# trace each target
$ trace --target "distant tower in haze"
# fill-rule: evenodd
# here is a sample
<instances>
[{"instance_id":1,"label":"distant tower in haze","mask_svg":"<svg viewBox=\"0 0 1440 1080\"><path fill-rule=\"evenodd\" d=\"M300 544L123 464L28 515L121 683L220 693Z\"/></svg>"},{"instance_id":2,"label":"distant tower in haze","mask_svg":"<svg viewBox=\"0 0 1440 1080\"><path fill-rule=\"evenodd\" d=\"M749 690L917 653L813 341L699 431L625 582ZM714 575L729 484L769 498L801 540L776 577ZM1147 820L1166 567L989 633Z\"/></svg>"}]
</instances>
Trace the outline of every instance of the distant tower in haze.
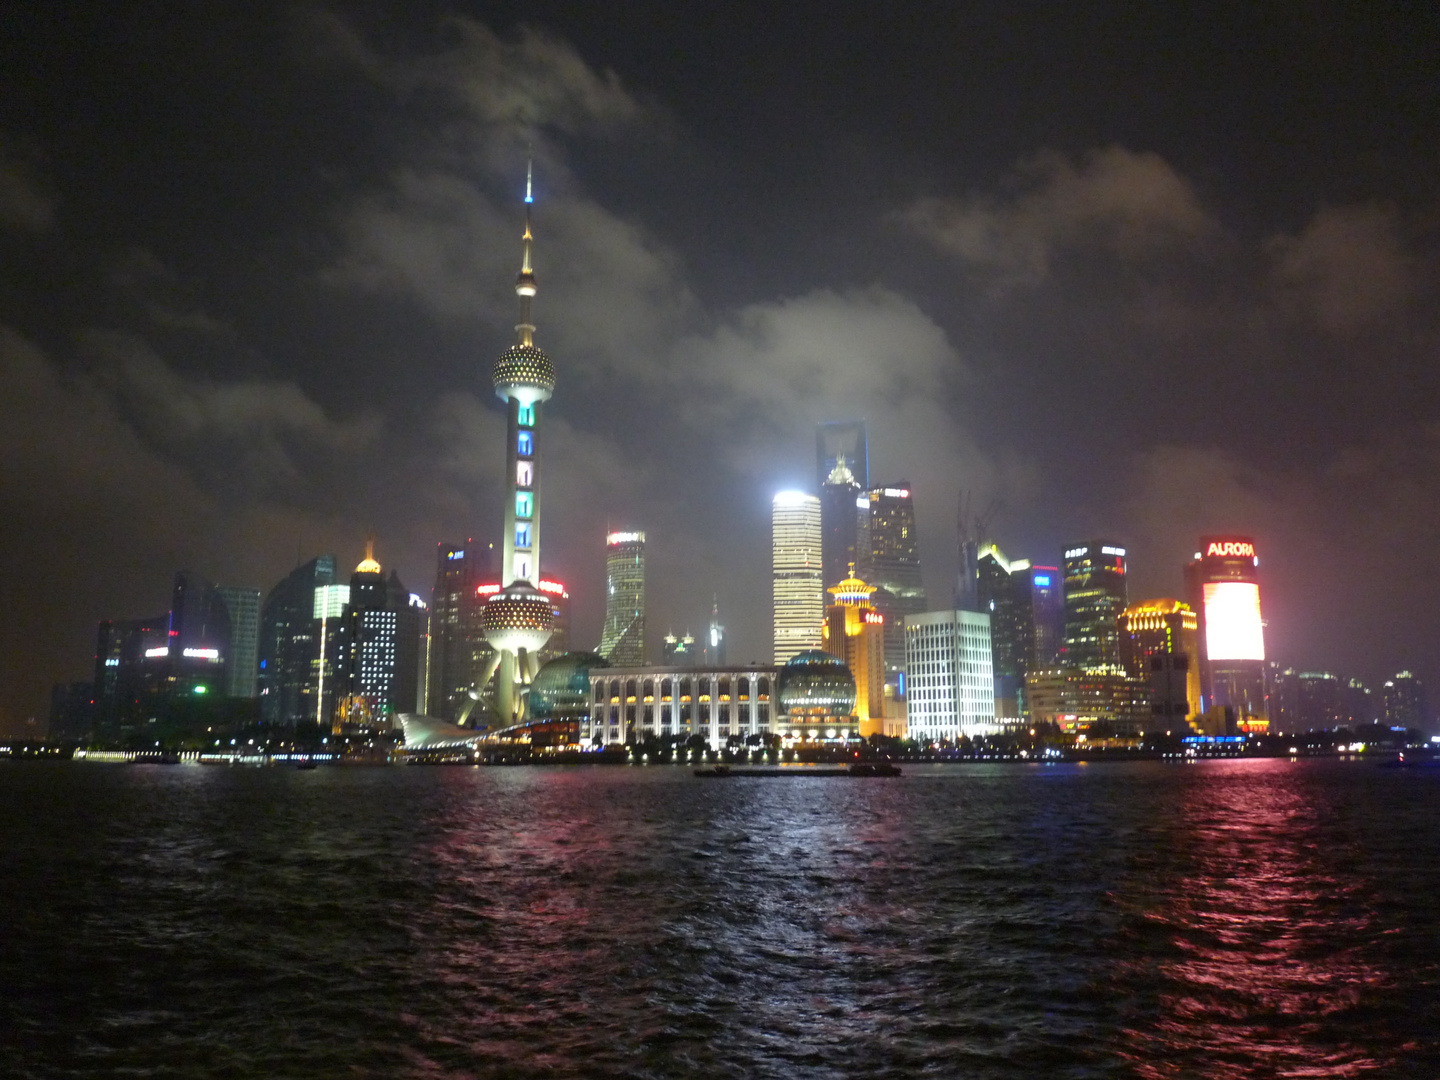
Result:
<instances>
[{"instance_id":1,"label":"distant tower in haze","mask_svg":"<svg viewBox=\"0 0 1440 1080\"><path fill-rule=\"evenodd\" d=\"M606 617L601 639L596 651L607 659L612 666L639 666L645 664L645 535L643 531L612 532L607 535L606 562Z\"/></svg>"},{"instance_id":2,"label":"distant tower in haze","mask_svg":"<svg viewBox=\"0 0 1440 1080\"><path fill-rule=\"evenodd\" d=\"M775 664L782 665L800 653L821 648L825 608L821 558L822 534L820 501L816 496L798 491L781 491L772 498L772 566Z\"/></svg>"},{"instance_id":3,"label":"distant tower in haze","mask_svg":"<svg viewBox=\"0 0 1440 1080\"><path fill-rule=\"evenodd\" d=\"M1126 550L1114 542L1095 540L1070 546L1064 553L1064 634L1060 662L1066 668L1118 667L1121 663L1117 619L1127 606Z\"/></svg>"},{"instance_id":4,"label":"distant tower in haze","mask_svg":"<svg viewBox=\"0 0 1440 1080\"><path fill-rule=\"evenodd\" d=\"M726 666L726 627L719 622L718 597L713 597L711 617L705 640L704 659L706 666L721 667Z\"/></svg>"},{"instance_id":5,"label":"distant tower in haze","mask_svg":"<svg viewBox=\"0 0 1440 1080\"><path fill-rule=\"evenodd\" d=\"M1381 691L1380 721L1388 726L1429 730L1431 723L1424 688L1418 679L1409 671L1401 671L1383 684Z\"/></svg>"},{"instance_id":6,"label":"distant tower in haze","mask_svg":"<svg viewBox=\"0 0 1440 1080\"><path fill-rule=\"evenodd\" d=\"M516 324L517 342L499 356L491 375L495 393L507 406L506 497L501 578L503 587L488 599L481 617L487 640L494 650L481 685L498 669L495 697L495 714L503 727L524 719L528 695L516 689L529 684L538 669L538 653L550 638L554 619L553 607L537 586L540 571L541 431L542 405L550 399L555 386L553 362L533 343L532 301L538 289L532 267L531 178L527 172L522 262L515 289L520 301L520 321Z\"/></svg>"},{"instance_id":7,"label":"distant tower in haze","mask_svg":"<svg viewBox=\"0 0 1440 1080\"><path fill-rule=\"evenodd\" d=\"M1199 617L1201 693L1205 710L1221 705L1235 709L1237 716L1267 718L1264 639L1258 582L1258 559L1254 542L1250 537L1228 536L1201 536L1200 550L1185 570L1190 602Z\"/></svg>"},{"instance_id":8,"label":"distant tower in haze","mask_svg":"<svg viewBox=\"0 0 1440 1080\"><path fill-rule=\"evenodd\" d=\"M842 452L820 488L822 532L822 573L824 586L828 588L847 578L851 567L857 560L859 509L857 503L861 498L863 490Z\"/></svg>"},{"instance_id":9,"label":"distant tower in haze","mask_svg":"<svg viewBox=\"0 0 1440 1080\"><path fill-rule=\"evenodd\" d=\"M843 457L845 466L863 493L869 487L868 454L868 443L865 422L859 420L817 424L817 486L823 488Z\"/></svg>"},{"instance_id":10,"label":"distant tower in haze","mask_svg":"<svg viewBox=\"0 0 1440 1080\"><path fill-rule=\"evenodd\" d=\"M893 685L897 684L906 662L905 616L927 612L928 605L921 572L913 498L909 483L903 480L891 486L874 487L869 490L867 523L862 532L865 542L857 562L857 573L877 589L870 600L884 618L885 636L886 680Z\"/></svg>"}]
</instances>

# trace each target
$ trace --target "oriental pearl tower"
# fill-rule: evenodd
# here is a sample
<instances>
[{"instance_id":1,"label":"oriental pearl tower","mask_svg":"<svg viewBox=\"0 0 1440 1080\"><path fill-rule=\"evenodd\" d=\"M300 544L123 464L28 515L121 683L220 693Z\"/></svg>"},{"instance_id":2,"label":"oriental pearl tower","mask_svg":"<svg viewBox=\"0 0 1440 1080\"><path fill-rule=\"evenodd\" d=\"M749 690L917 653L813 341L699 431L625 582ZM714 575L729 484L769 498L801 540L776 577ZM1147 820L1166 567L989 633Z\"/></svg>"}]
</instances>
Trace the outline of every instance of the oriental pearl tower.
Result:
<instances>
[{"instance_id":1,"label":"oriental pearl tower","mask_svg":"<svg viewBox=\"0 0 1440 1080\"><path fill-rule=\"evenodd\" d=\"M553 364L533 342L532 302L538 288L532 268L532 168L527 168L522 264L515 286L521 308L516 343L501 354L493 367L492 380L496 395L506 404L508 414L506 458L507 484L503 546L502 588L488 599L481 616L486 639L496 651L478 687L483 688L496 673L495 708L501 728L524 721L528 694L516 690L530 683L538 670L538 652L552 634L554 612L547 597L535 587L539 577L541 506L541 407L551 396L555 385Z\"/></svg>"}]
</instances>

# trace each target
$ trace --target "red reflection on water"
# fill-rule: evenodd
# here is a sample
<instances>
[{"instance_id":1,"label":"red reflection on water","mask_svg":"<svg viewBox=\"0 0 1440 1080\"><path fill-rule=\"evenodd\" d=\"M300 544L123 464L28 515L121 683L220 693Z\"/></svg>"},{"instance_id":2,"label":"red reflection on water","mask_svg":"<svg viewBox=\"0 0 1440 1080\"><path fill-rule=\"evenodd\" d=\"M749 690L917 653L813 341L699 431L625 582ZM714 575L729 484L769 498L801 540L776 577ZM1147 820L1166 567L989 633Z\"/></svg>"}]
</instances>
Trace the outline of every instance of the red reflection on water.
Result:
<instances>
[{"instance_id":1,"label":"red reflection on water","mask_svg":"<svg viewBox=\"0 0 1440 1080\"><path fill-rule=\"evenodd\" d=\"M1327 807L1313 805L1314 789L1302 786L1303 773L1288 761L1211 762L1188 771L1176 852L1182 872L1159 884L1158 903L1140 914L1146 939L1155 936L1159 961L1132 966L1137 986L1158 987L1158 1013L1127 1032L1131 1043L1121 1050L1143 1077L1356 1076L1381 1067L1364 1041L1366 1021L1358 1015L1368 992L1381 985L1386 977L1366 956L1377 932L1357 874Z\"/></svg>"}]
</instances>

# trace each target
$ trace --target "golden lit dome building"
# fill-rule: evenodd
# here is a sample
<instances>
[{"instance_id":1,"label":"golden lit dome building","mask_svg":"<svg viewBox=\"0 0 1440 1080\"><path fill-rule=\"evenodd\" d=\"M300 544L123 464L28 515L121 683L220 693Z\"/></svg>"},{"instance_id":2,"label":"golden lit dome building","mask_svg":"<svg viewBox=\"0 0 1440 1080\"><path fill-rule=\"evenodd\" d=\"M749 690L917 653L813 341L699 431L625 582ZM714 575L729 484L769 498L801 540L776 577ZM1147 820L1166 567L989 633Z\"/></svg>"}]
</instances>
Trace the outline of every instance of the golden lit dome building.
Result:
<instances>
[{"instance_id":1,"label":"golden lit dome building","mask_svg":"<svg viewBox=\"0 0 1440 1080\"><path fill-rule=\"evenodd\" d=\"M844 661L855 680L855 712L861 737L884 732L884 618L869 601L876 589L857 577L853 561L847 576L828 589L833 601L827 608L823 632L823 650Z\"/></svg>"}]
</instances>

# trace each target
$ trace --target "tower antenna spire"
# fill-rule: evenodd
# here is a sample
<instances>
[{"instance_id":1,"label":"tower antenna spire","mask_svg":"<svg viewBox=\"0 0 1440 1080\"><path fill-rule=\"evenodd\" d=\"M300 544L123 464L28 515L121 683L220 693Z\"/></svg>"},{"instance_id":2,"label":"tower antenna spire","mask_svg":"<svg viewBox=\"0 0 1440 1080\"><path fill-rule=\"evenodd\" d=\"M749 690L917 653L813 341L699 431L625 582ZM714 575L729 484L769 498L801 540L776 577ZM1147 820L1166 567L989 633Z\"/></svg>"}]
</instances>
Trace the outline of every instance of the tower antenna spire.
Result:
<instances>
[{"instance_id":1,"label":"tower antenna spire","mask_svg":"<svg viewBox=\"0 0 1440 1080\"><path fill-rule=\"evenodd\" d=\"M520 320L516 327L518 345L532 346L535 328L532 317L532 302L537 290L537 284L532 265L532 251L533 239L531 215L533 200L533 153L527 161L527 172L525 198L525 226L522 241L522 266L516 281L516 292L520 299Z\"/></svg>"}]
</instances>

